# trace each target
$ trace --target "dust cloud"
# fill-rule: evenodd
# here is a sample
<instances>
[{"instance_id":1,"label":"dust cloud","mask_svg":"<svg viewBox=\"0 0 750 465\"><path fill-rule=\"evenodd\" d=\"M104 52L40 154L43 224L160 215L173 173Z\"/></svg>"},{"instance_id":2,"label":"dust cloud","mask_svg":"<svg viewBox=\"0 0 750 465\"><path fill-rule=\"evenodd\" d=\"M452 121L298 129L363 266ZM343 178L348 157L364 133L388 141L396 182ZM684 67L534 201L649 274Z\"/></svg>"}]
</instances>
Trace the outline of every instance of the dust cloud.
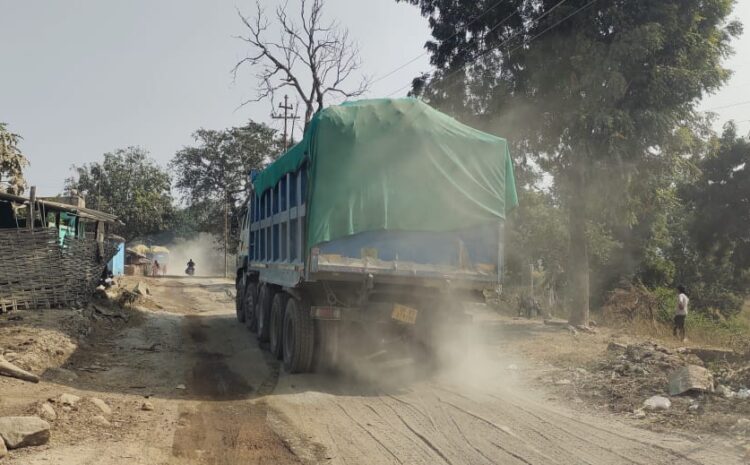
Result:
<instances>
[{"instance_id":1,"label":"dust cloud","mask_svg":"<svg viewBox=\"0 0 750 465\"><path fill-rule=\"evenodd\" d=\"M220 247L213 235L206 233L201 233L194 237L189 239L178 239L166 246L170 250L169 267L169 274L178 276L185 275L185 270L187 266L187 262L191 259L196 263L195 276L223 276L224 272L224 255ZM231 276L234 269L235 259L233 255L228 256L228 268Z\"/></svg>"},{"instance_id":2,"label":"dust cloud","mask_svg":"<svg viewBox=\"0 0 750 465\"><path fill-rule=\"evenodd\" d=\"M369 325L365 328L351 330L342 327L339 332L338 357L335 370L339 375L339 382L365 391L396 392L421 383L429 383L448 386L455 392L470 392L490 388L498 390L517 390L522 363L499 348L497 342L504 337L500 324L495 321L494 312L482 304L452 303L447 311L454 317L458 315L467 316L464 321L436 318L435 309L423 305L420 312L431 313L428 319L443 320L431 325L426 332L417 327L394 327L394 323L379 325Z\"/></svg>"}]
</instances>

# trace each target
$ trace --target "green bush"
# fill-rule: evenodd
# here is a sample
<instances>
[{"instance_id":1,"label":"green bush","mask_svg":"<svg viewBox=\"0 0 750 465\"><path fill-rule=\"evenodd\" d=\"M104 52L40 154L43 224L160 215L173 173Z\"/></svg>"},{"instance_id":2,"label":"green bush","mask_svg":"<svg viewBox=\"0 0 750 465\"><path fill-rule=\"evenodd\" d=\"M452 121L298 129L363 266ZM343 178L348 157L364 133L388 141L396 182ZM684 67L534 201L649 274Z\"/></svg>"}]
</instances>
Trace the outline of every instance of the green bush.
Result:
<instances>
[{"instance_id":1,"label":"green bush","mask_svg":"<svg viewBox=\"0 0 750 465\"><path fill-rule=\"evenodd\" d=\"M674 313L677 303L677 294L675 289L667 287L658 287L652 291L658 303L658 309L656 317L659 322L666 323L670 323L673 321Z\"/></svg>"}]
</instances>

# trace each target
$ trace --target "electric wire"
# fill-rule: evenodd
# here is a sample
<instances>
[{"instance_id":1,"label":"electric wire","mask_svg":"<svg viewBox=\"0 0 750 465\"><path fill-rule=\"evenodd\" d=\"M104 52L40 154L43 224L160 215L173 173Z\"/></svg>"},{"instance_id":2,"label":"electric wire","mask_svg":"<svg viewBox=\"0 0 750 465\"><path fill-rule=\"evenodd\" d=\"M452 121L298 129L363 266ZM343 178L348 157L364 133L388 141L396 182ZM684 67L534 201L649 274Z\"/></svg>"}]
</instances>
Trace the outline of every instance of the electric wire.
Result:
<instances>
[{"instance_id":1,"label":"electric wire","mask_svg":"<svg viewBox=\"0 0 750 465\"><path fill-rule=\"evenodd\" d=\"M508 53L511 53L521 47L526 46L550 30L589 7L597 0L590 0L589 2L575 10L571 13L537 34L527 41L523 42L514 48L510 49ZM474 59L475 60L488 53L497 50L519 35L523 31L519 31L506 39L497 46L480 52ZM567 0L562 0L551 8L535 19L534 22L536 23L548 15ZM403 86L387 95L388 98L413 85L410 83L404 86ZM442 77L443 80L451 77L459 72L463 71L463 67L454 71Z\"/></svg>"}]
</instances>

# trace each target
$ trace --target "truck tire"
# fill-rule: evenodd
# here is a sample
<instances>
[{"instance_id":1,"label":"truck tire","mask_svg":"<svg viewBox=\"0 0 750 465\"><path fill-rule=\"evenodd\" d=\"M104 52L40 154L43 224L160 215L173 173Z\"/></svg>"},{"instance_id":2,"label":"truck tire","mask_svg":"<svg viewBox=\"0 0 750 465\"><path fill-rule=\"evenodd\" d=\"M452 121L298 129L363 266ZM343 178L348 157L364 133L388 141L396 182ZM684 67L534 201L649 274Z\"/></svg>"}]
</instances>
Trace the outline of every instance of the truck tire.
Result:
<instances>
[{"instance_id":1,"label":"truck tire","mask_svg":"<svg viewBox=\"0 0 750 465\"><path fill-rule=\"evenodd\" d=\"M245 308L244 310L245 300L244 298L246 278L244 270L241 277L236 280L236 297L235 301L236 313L236 317L238 322L243 323L245 320Z\"/></svg>"},{"instance_id":2,"label":"truck tire","mask_svg":"<svg viewBox=\"0 0 750 465\"><path fill-rule=\"evenodd\" d=\"M293 374L311 371L314 351L314 325L310 313L309 304L291 297L287 303L283 324L283 364L286 371Z\"/></svg>"},{"instance_id":3,"label":"truck tire","mask_svg":"<svg viewBox=\"0 0 750 465\"><path fill-rule=\"evenodd\" d=\"M283 355L283 330L282 332L285 311L289 296L283 292L278 292L274 297L272 302L269 327L270 349L271 352L276 359L281 360Z\"/></svg>"},{"instance_id":4,"label":"truck tire","mask_svg":"<svg viewBox=\"0 0 750 465\"><path fill-rule=\"evenodd\" d=\"M243 295L244 299L244 303L243 307L245 316L244 318L245 326L251 331L255 332L257 323L256 314L258 295L258 284L254 282L247 282Z\"/></svg>"},{"instance_id":5,"label":"truck tire","mask_svg":"<svg viewBox=\"0 0 750 465\"><path fill-rule=\"evenodd\" d=\"M258 304L256 307L256 312L257 324L256 333L259 343L265 343L269 341L270 331L270 316L274 293L273 289L268 285L262 285L258 299Z\"/></svg>"}]
</instances>

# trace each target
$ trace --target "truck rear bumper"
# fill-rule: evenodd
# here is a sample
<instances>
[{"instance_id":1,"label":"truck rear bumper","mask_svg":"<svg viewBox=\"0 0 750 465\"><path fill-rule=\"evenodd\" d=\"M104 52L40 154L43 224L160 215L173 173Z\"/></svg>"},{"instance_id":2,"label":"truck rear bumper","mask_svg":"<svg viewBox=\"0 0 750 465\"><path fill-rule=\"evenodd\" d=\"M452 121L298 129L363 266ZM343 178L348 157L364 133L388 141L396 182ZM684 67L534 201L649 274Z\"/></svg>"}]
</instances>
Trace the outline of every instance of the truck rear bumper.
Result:
<instances>
[{"instance_id":1,"label":"truck rear bumper","mask_svg":"<svg viewBox=\"0 0 750 465\"><path fill-rule=\"evenodd\" d=\"M388 322L391 318L395 303L369 303L364 306L360 307L324 306L311 306L311 317L316 320L339 321L364 322Z\"/></svg>"},{"instance_id":2,"label":"truck rear bumper","mask_svg":"<svg viewBox=\"0 0 750 465\"><path fill-rule=\"evenodd\" d=\"M316 320L353 322L378 324L391 323L408 327L416 325L434 317L429 308L417 308L413 306L397 303L381 302L376 303L369 303L362 307L311 306L311 317ZM461 312L453 312L451 320L456 321L471 317Z\"/></svg>"},{"instance_id":3,"label":"truck rear bumper","mask_svg":"<svg viewBox=\"0 0 750 465\"><path fill-rule=\"evenodd\" d=\"M444 289L480 290L497 286L498 282L496 275L484 275L466 272L429 271L425 270L416 271L404 270L376 270L365 268L323 266L318 268L310 275L311 281L344 281L361 282L364 277L370 275L375 283L416 286Z\"/></svg>"}]
</instances>

